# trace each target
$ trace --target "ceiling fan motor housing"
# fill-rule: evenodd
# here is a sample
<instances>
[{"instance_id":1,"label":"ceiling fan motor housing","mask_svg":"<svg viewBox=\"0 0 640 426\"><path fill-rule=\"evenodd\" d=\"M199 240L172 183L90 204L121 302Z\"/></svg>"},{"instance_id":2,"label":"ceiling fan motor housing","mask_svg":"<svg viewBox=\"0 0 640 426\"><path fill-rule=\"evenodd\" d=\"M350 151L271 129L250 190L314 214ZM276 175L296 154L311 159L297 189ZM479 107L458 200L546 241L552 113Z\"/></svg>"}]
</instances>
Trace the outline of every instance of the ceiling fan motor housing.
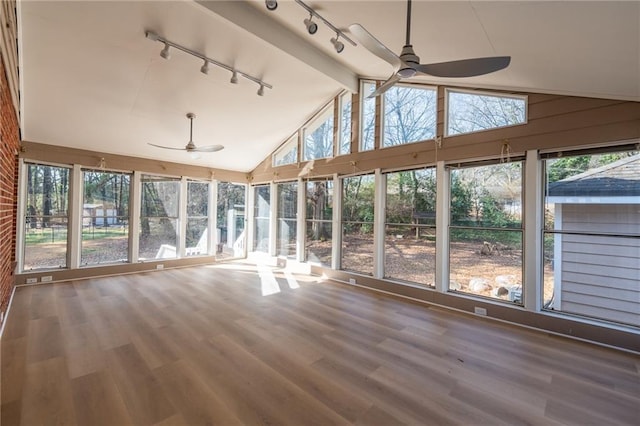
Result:
<instances>
[{"instance_id":1,"label":"ceiling fan motor housing","mask_svg":"<svg viewBox=\"0 0 640 426\"><path fill-rule=\"evenodd\" d=\"M408 78L413 77L416 73L416 68L420 63L420 59L415 53L412 46L408 44L403 47L400 57L403 63L402 68L398 71L398 75L399 75L403 78Z\"/></svg>"}]
</instances>

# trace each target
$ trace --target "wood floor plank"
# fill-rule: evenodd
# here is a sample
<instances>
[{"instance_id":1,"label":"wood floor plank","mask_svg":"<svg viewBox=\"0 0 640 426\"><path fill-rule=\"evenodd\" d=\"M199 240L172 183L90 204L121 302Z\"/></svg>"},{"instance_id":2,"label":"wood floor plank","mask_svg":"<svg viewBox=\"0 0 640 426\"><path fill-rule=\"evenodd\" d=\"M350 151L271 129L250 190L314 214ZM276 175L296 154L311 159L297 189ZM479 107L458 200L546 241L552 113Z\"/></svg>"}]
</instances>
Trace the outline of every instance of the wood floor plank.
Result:
<instances>
[{"instance_id":1,"label":"wood floor plank","mask_svg":"<svg viewBox=\"0 0 640 426\"><path fill-rule=\"evenodd\" d=\"M348 420L354 422L372 406L371 402L356 394L347 391L342 387L326 379L321 375L315 372L309 365L317 360L310 360L303 357L295 351L282 350L282 348L291 346L280 346L280 342L271 338L270 334L264 333L262 329L254 329L265 338L257 342L252 348L255 353L259 353L262 361L317 400Z\"/></svg>"},{"instance_id":2,"label":"wood floor plank","mask_svg":"<svg viewBox=\"0 0 640 426\"><path fill-rule=\"evenodd\" d=\"M313 398L299 387L258 358L252 355L247 349L242 347L240 343L223 335L217 337L215 342L211 340L208 342L212 352L227 360L240 379L248 381L254 391L261 394L260 403L263 407L268 407L276 416L280 418L279 423L307 424L323 425L328 424L347 424L346 420L320 402Z\"/></svg>"},{"instance_id":3,"label":"wood floor plank","mask_svg":"<svg viewBox=\"0 0 640 426\"><path fill-rule=\"evenodd\" d=\"M196 425L204 424L211 425L238 425L242 424L233 411L217 398L216 394L203 382L202 378L192 366L184 361L179 361L154 369L153 373L161 384L167 396L179 410L182 417L187 424Z\"/></svg>"},{"instance_id":4,"label":"wood floor plank","mask_svg":"<svg viewBox=\"0 0 640 426\"><path fill-rule=\"evenodd\" d=\"M21 408L22 400L18 399L7 403L3 403L0 407L0 424L9 425L17 425L21 424Z\"/></svg>"},{"instance_id":5,"label":"wood floor plank","mask_svg":"<svg viewBox=\"0 0 640 426\"><path fill-rule=\"evenodd\" d=\"M113 425L133 425L133 421L128 413L124 402L110 374L105 371L101 371L76 378L71 381L71 385L77 419L80 425L106 426Z\"/></svg>"},{"instance_id":6,"label":"wood floor plank","mask_svg":"<svg viewBox=\"0 0 640 426\"><path fill-rule=\"evenodd\" d=\"M550 391L549 398L560 398L567 403L576 407L582 407L583 410L620 424L637 424L640 420L640 405L639 401L640 393L633 396L625 395L597 385L562 374L558 374L553 377Z\"/></svg>"},{"instance_id":7,"label":"wood floor plank","mask_svg":"<svg viewBox=\"0 0 640 426\"><path fill-rule=\"evenodd\" d=\"M99 371L106 367L106 360L104 351L100 346L99 340L93 328L90 323L83 323L79 325L63 327L62 332L66 359L69 370L69 378L75 378Z\"/></svg>"},{"instance_id":8,"label":"wood floor plank","mask_svg":"<svg viewBox=\"0 0 640 426\"><path fill-rule=\"evenodd\" d=\"M26 368L26 376L22 399L20 420L23 425L49 424L72 425L77 424L76 415L73 403L71 389L65 359L61 357L56 357L28 364Z\"/></svg>"},{"instance_id":9,"label":"wood floor plank","mask_svg":"<svg viewBox=\"0 0 640 426\"><path fill-rule=\"evenodd\" d=\"M246 380L240 380L226 364L208 351L202 351L194 354L191 359L195 368L203 378L210 389L217 395L219 399L233 411L243 424L280 424L282 417L277 417L276 413L268 407L263 408L260 403L262 397Z\"/></svg>"},{"instance_id":10,"label":"wood floor plank","mask_svg":"<svg viewBox=\"0 0 640 426\"><path fill-rule=\"evenodd\" d=\"M353 392L358 392L367 398L372 400L374 404L398 419L402 422L410 424L424 424L427 419L432 419L431 424L454 424L447 419L439 418L431 411L415 400L405 398L389 386L369 376L357 371L353 366L353 362L334 359L326 357L312 365L320 372Z\"/></svg>"},{"instance_id":11,"label":"wood floor plank","mask_svg":"<svg viewBox=\"0 0 640 426\"><path fill-rule=\"evenodd\" d=\"M64 424L130 424L153 425L234 424L310 425L341 424L369 425L434 424L596 424L637 425L640 418L640 356L409 301L367 290L307 276L293 276L279 268L240 261L205 266L17 288L1 342L1 418L3 425ZM262 278L274 279L280 292L262 295Z\"/></svg>"},{"instance_id":12,"label":"wood floor plank","mask_svg":"<svg viewBox=\"0 0 640 426\"><path fill-rule=\"evenodd\" d=\"M2 384L0 393L1 395L1 401L3 405L12 402L21 400L26 373L27 349L27 337L22 338L12 339L3 338L0 357L1 357L1 374Z\"/></svg>"},{"instance_id":13,"label":"wood floor plank","mask_svg":"<svg viewBox=\"0 0 640 426\"><path fill-rule=\"evenodd\" d=\"M88 318L81 301L77 296L73 287L66 287L71 289L64 292L64 296L60 296L60 293L57 294L56 300L58 316L60 322L63 326L80 324L88 322ZM73 295L69 295L71 291L73 291Z\"/></svg>"},{"instance_id":14,"label":"wood floor plank","mask_svg":"<svg viewBox=\"0 0 640 426\"><path fill-rule=\"evenodd\" d=\"M35 290L31 292L31 299L28 312L32 320L56 316L57 314L56 304L53 303L55 294L55 286L47 285L39 285L36 292Z\"/></svg>"},{"instance_id":15,"label":"wood floor plank","mask_svg":"<svg viewBox=\"0 0 640 426\"><path fill-rule=\"evenodd\" d=\"M159 383L140 355L132 344L128 344L107 351L107 357L110 371L128 409L129 413L135 424L153 424L174 415L176 411L164 393Z\"/></svg>"},{"instance_id":16,"label":"wood floor plank","mask_svg":"<svg viewBox=\"0 0 640 426\"><path fill-rule=\"evenodd\" d=\"M154 424L153 426L189 426L189 425L182 415L178 414L175 415Z\"/></svg>"},{"instance_id":17,"label":"wood floor plank","mask_svg":"<svg viewBox=\"0 0 640 426\"><path fill-rule=\"evenodd\" d=\"M29 323L27 343L27 362L31 363L64 356L64 351L61 328L57 316L51 316L30 320Z\"/></svg>"},{"instance_id":18,"label":"wood floor plank","mask_svg":"<svg viewBox=\"0 0 640 426\"><path fill-rule=\"evenodd\" d=\"M407 425L395 417L374 405L361 416L354 424L358 426L387 426L391 425L398 426Z\"/></svg>"},{"instance_id":19,"label":"wood floor plank","mask_svg":"<svg viewBox=\"0 0 640 426\"><path fill-rule=\"evenodd\" d=\"M428 388L424 387L425 380L407 373L403 374L391 368L381 367L369 376L393 390L396 395L421 407L428 416L428 422L432 424L495 424L499 423L498 419L484 413L473 405L465 403L459 399L450 397L450 391L451 387L441 388L436 384Z\"/></svg>"}]
</instances>

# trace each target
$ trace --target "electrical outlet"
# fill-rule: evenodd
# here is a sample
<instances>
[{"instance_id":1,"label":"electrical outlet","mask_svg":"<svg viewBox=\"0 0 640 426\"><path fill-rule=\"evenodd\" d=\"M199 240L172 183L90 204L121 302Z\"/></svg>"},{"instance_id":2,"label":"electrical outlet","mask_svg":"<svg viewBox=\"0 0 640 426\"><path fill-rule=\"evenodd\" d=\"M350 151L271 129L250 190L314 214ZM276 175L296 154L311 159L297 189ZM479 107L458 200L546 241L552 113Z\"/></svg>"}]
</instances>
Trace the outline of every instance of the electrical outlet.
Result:
<instances>
[{"instance_id":1,"label":"electrical outlet","mask_svg":"<svg viewBox=\"0 0 640 426\"><path fill-rule=\"evenodd\" d=\"M355 286L356 282L356 279L352 278L349 279L349 284L354 284Z\"/></svg>"},{"instance_id":2,"label":"electrical outlet","mask_svg":"<svg viewBox=\"0 0 640 426\"><path fill-rule=\"evenodd\" d=\"M485 316L487 315L487 310L486 308L478 307L474 307L474 313L478 315Z\"/></svg>"},{"instance_id":3,"label":"electrical outlet","mask_svg":"<svg viewBox=\"0 0 640 426\"><path fill-rule=\"evenodd\" d=\"M157 264L156 267L157 270L162 270L164 267L164 265L162 264Z\"/></svg>"},{"instance_id":4,"label":"electrical outlet","mask_svg":"<svg viewBox=\"0 0 640 426\"><path fill-rule=\"evenodd\" d=\"M41 278L41 282L51 282L52 280L52 276L42 276Z\"/></svg>"},{"instance_id":5,"label":"electrical outlet","mask_svg":"<svg viewBox=\"0 0 640 426\"><path fill-rule=\"evenodd\" d=\"M33 284L37 283L37 278L27 278L26 280L26 284Z\"/></svg>"}]
</instances>

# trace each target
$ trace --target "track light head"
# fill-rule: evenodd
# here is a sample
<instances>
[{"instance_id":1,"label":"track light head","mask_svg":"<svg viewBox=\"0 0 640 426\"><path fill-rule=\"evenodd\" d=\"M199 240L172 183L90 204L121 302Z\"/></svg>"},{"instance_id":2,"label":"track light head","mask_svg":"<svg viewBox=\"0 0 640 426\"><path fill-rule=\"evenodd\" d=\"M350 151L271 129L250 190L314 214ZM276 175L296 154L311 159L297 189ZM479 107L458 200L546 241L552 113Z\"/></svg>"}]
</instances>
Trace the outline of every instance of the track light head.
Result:
<instances>
[{"instance_id":1,"label":"track light head","mask_svg":"<svg viewBox=\"0 0 640 426\"><path fill-rule=\"evenodd\" d=\"M203 64L200 69L200 70L203 74L208 75L209 71L209 62L205 59Z\"/></svg>"},{"instance_id":2,"label":"track light head","mask_svg":"<svg viewBox=\"0 0 640 426\"><path fill-rule=\"evenodd\" d=\"M238 84L238 76L237 71L234 70L232 74L232 76L230 80L230 83L234 84Z\"/></svg>"},{"instance_id":3,"label":"track light head","mask_svg":"<svg viewBox=\"0 0 640 426\"><path fill-rule=\"evenodd\" d=\"M316 33L318 29L318 25L314 22L312 20L312 16L309 17L311 18L306 18L304 21L305 26L306 26L308 32L312 35Z\"/></svg>"},{"instance_id":4,"label":"track light head","mask_svg":"<svg viewBox=\"0 0 640 426\"><path fill-rule=\"evenodd\" d=\"M159 40L159 36L155 33L151 31L146 31L145 34L146 38L147 38L153 41L157 41Z\"/></svg>"},{"instance_id":5,"label":"track light head","mask_svg":"<svg viewBox=\"0 0 640 426\"><path fill-rule=\"evenodd\" d=\"M338 40L338 35L335 36L337 37L332 37L330 40L335 49L337 53L341 53L344 49L344 43Z\"/></svg>"},{"instance_id":6,"label":"track light head","mask_svg":"<svg viewBox=\"0 0 640 426\"><path fill-rule=\"evenodd\" d=\"M261 84L259 90L258 88L257 95L260 96L264 96L264 85Z\"/></svg>"},{"instance_id":7,"label":"track light head","mask_svg":"<svg viewBox=\"0 0 640 426\"><path fill-rule=\"evenodd\" d=\"M166 43L165 42L165 47L161 50L160 55L163 58L168 60L171 56L170 51L169 52L170 46Z\"/></svg>"},{"instance_id":8,"label":"track light head","mask_svg":"<svg viewBox=\"0 0 640 426\"><path fill-rule=\"evenodd\" d=\"M269 11L273 11L277 9L278 5L277 1L275 0L265 0L265 3L266 7Z\"/></svg>"}]
</instances>

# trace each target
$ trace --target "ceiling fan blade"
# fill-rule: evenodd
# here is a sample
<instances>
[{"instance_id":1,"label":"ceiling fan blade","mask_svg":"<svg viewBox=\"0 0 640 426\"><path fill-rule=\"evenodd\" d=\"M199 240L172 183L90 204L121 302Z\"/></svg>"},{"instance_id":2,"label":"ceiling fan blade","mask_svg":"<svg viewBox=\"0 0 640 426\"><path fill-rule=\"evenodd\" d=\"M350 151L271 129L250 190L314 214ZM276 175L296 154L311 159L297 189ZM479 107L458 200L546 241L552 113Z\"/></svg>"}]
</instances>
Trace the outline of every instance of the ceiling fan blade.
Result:
<instances>
[{"instance_id":1,"label":"ceiling fan blade","mask_svg":"<svg viewBox=\"0 0 640 426\"><path fill-rule=\"evenodd\" d=\"M163 146L150 143L147 144L149 145L160 148L164 149L177 150L183 151L186 149L184 148L179 148Z\"/></svg>"},{"instance_id":2,"label":"ceiling fan blade","mask_svg":"<svg viewBox=\"0 0 640 426\"><path fill-rule=\"evenodd\" d=\"M511 57L507 56L501 56L499 57L493 57L477 58L454 61L431 64L422 64L414 68L420 73L437 77L444 77L457 78L478 76L494 72L505 68L510 64Z\"/></svg>"},{"instance_id":3,"label":"ceiling fan blade","mask_svg":"<svg viewBox=\"0 0 640 426\"><path fill-rule=\"evenodd\" d=\"M224 145L211 145L209 146L197 147L189 151L194 152L216 152L221 150L224 149Z\"/></svg>"},{"instance_id":4,"label":"ceiling fan blade","mask_svg":"<svg viewBox=\"0 0 640 426\"><path fill-rule=\"evenodd\" d=\"M349 25L350 31L367 50L392 65L396 71L401 66L401 61L399 57L378 40L361 25L356 23Z\"/></svg>"},{"instance_id":5,"label":"ceiling fan blade","mask_svg":"<svg viewBox=\"0 0 640 426\"><path fill-rule=\"evenodd\" d=\"M376 97L384 93L399 81L401 80L401 76L398 74L394 74L388 79L379 87L373 92L369 95L368 94L367 99Z\"/></svg>"}]
</instances>

